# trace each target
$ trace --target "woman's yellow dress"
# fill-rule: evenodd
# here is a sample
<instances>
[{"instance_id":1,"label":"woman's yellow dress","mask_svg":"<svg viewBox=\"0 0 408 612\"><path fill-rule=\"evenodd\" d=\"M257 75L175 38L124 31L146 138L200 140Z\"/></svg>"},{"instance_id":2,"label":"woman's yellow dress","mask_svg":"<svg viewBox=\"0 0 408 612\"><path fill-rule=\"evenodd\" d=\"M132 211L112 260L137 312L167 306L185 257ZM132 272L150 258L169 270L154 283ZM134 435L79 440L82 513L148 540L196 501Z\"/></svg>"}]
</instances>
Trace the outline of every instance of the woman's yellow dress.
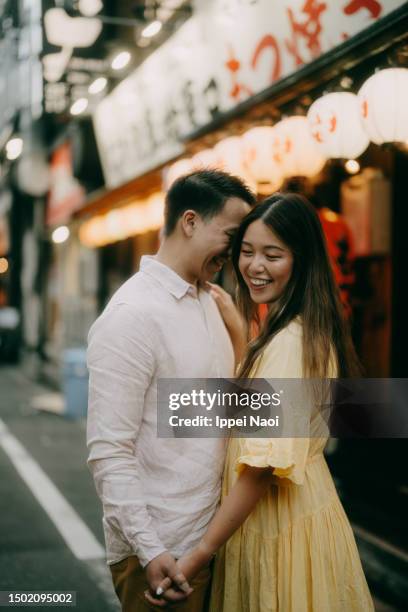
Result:
<instances>
[{"instance_id":1,"label":"woman's yellow dress","mask_svg":"<svg viewBox=\"0 0 408 612\"><path fill-rule=\"evenodd\" d=\"M229 444L225 469L222 495L226 496L236 480L239 472L246 465L274 468L276 480L241 527L230 539L216 557L210 607L210 612L365 612L374 610L351 527L343 509L323 454L327 438L306 438L270 438L266 439L232 438ZM302 378L302 329L300 321L294 320L269 343L254 369L251 377L264 378Z\"/></svg>"}]
</instances>

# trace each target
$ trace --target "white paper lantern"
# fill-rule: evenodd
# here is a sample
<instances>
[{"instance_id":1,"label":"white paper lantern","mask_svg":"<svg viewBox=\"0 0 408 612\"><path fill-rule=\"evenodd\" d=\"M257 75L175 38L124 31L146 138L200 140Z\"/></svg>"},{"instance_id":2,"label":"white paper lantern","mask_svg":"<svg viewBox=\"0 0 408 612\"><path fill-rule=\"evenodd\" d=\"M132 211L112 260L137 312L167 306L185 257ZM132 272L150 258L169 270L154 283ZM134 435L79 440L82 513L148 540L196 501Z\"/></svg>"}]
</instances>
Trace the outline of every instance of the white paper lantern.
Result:
<instances>
[{"instance_id":1,"label":"white paper lantern","mask_svg":"<svg viewBox=\"0 0 408 612\"><path fill-rule=\"evenodd\" d=\"M275 161L280 164L283 176L287 178L296 176L309 177L315 176L324 166L326 159L319 150L311 134L307 118L303 116L293 116L281 121L274 126L274 133L273 152Z\"/></svg>"},{"instance_id":2,"label":"white paper lantern","mask_svg":"<svg viewBox=\"0 0 408 612\"><path fill-rule=\"evenodd\" d=\"M194 155L191 160L194 170L213 169L221 169L220 161L218 156L214 149L209 148L201 151Z\"/></svg>"},{"instance_id":3,"label":"white paper lantern","mask_svg":"<svg viewBox=\"0 0 408 612\"><path fill-rule=\"evenodd\" d=\"M102 31L102 23L98 18L78 17L70 17L63 8L49 8L44 15L44 26L48 42L53 45L69 48L77 47L82 48L92 46Z\"/></svg>"},{"instance_id":4,"label":"white paper lantern","mask_svg":"<svg viewBox=\"0 0 408 612\"><path fill-rule=\"evenodd\" d=\"M67 66L72 55L73 49L71 48L62 48L60 52L47 54L43 56L42 60L43 64L43 69L44 78L49 82L56 82L60 80L64 73Z\"/></svg>"},{"instance_id":5,"label":"white paper lantern","mask_svg":"<svg viewBox=\"0 0 408 612\"><path fill-rule=\"evenodd\" d=\"M256 184L249 174L244 164L243 145L242 139L238 136L231 136L220 141L214 146L214 150L218 156L222 171L223 170L242 179L252 190L256 190Z\"/></svg>"},{"instance_id":6,"label":"white paper lantern","mask_svg":"<svg viewBox=\"0 0 408 612\"><path fill-rule=\"evenodd\" d=\"M40 151L34 150L22 155L17 164L17 175L19 188L24 192L36 197L44 196L50 187L50 167L44 154Z\"/></svg>"},{"instance_id":7,"label":"white paper lantern","mask_svg":"<svg viewBox=\"0 0 408 612\"><path fill-rule=\"evenodd\" d=\"M363 125L369 137L374 143L379 144L387 142L404 141L408 140L408 68L390 68L379 71L365 81L358 94Z\"/></svg>"},{"instance_id":8,"label":"white paper lantern","mask_svg":"<svg viewBox=\"0 0 408 612\"><path fill-rule=\"evenodd\" d=\"M274 128L267 126L259 126L251 129L243 134L242 139L244 166L245 170L248 175L256 184L258 193L265 195L270 194L278 190L283 181L280 165L276 162L273 154Z\"/></svg>"},{"instance_id":9,"label":"white paper lantern","mask_svg":"<svg viewBox=\"0 0 408 612\"><path fill-rule=\"evenodd\" d=\"M78 0L78 9L83 15L87 17L92 17L102 10L103 6L103 2L100 0Z\"/></svg>"},{"instance_id":10,"label":"white paper lantern","mask_svg":"<svg viewBox=\"0 0 408 612\"><path fill-rule=\"evenodd\" d=\"M242 139L238 136L231 136L220 141L214 146L214 150L219 158L222 168L229 172L237 174L244 169Z\"/></svg>"},{"instance_id":11,"label":"white paper lantern","mask_svg":"<svg viewBox=\"0 0 408 612\"><path fill-rule=\"evenodd\" d=\"M355 94L348 92L337 92L328 94L316 100L311 106L307 116L312 135L318 148L325 157L332 158L356 158L364 152L369 143L369 138L361 123L360 116L359 99Z\"/></svg>"},{"instance_id":12,"label":"white paper lantern","mask_svg":"<svg viewBox=\"0 0 408 612\"><path fill-rule=\"evenodd\" d=\"M192 160L188 158L184 158L177 161L170 166L166 168L164 172L163 185L163 190L168 191L174 182L179 178L190 173L194 171Z\"/></svg>"}]
</instances>

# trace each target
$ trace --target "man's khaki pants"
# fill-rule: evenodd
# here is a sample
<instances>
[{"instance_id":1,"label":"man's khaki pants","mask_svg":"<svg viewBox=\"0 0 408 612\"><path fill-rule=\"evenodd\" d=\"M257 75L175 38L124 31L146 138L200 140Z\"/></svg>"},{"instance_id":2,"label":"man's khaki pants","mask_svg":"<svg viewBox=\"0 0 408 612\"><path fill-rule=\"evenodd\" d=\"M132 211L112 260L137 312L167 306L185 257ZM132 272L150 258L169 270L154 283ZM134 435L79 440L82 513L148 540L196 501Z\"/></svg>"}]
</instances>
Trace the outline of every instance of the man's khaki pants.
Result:
<instances>
[{"instance_id":1,"label":"man's khaki pants","mask_svg":"<svg viewBox=\"0 0 408 612\"><path fill-rule=\"evenodd\" d=\"M132 556L110 566L114 587L122 606L122 612L149 612L164 609L159 607L152 605L145 599L144 592L149 588L146 580L145 573L136 556ZM178 604L172 605L169 609L179 612L205 612L208 604L207 600L211 575L210 567L206 567L199 573L195 579L190 582L190 586L194 589L192 594L184 601Z\"/></svg>"}]
</instances>

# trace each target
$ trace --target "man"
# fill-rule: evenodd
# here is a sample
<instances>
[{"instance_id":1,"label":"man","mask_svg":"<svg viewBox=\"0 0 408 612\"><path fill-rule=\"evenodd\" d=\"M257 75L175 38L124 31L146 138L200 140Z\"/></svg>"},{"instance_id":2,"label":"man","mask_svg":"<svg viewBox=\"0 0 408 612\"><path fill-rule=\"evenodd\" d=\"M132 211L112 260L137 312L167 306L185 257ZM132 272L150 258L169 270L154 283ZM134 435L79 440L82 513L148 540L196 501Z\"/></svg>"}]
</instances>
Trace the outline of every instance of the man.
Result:
<instances>
[{"instance_id":1,"label":"man","mask_svg":"<svg viewBox=\"0 0 408 612\"><path fill-rule=\"evenodd\" d=\"M254 202L254 196L239 179L219 171L202 170L181 178L171 187L166 197L164 239L156 257L142 257L140 270L118 290L91 329L89 336L88 363L90 375L88 429L89 463L104 510L104 527L108 558L115 588L125 612L137 612L153 609L143 596L147 588L153 595L161 580L167 576L172 579L174 588L166 592L166 598L182 610L196 612L202 611L210 574L208 567L192 582L193 594L177 569L176 560L199 541L214 513L219 499L225 444L221 439L161 439L157 437L157 382L159 378L203 378L232 377L234 368L233 345L213 299L201 286L218 272L228 257L231 237Z\"/></svg>"}]
</instances>

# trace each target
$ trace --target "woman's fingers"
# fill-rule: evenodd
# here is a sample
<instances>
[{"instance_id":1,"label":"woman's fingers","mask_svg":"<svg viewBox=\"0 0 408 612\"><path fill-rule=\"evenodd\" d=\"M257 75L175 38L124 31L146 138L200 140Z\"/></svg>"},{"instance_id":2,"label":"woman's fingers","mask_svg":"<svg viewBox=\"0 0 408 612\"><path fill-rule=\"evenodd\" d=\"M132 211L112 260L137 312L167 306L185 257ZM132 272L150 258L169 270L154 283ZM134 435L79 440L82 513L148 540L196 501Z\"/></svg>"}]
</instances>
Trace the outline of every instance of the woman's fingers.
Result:
<instances>
[{"instance_id":1,"label":"woman's fingers","mask_svg":"<svg viewBox=\"0 0 408 612\"><path fill-rule=\"evenodd\" d=\"M223 289L217 285L212 284L208 283L210 292L212 296L219 305L224 306L233 306L233 301L230 295Z\"/></svg>"},{"instance_id":2,"label":"woman's fingers","mask_svg":"<svg viewBox=\"0 0 408 612\"><path fill-rule=\"evenodd\" d=\"M156 589L156 596L147 590L144 594L147 601L153 605L165 608L169 604L173 604L185 601L189 594L190 595L193 590L192 588L188 586L188 592L177 590L174 588L168 588L158 597Z\"/></svg>"},{"instance_id":3,"label":"woman's fingers","mask_svg":"<svg viewBox=\"0 0 408 612\"><path fill-rule=\"evenodd\" d=\"M219 304L221 302L222 296L218 293L212 289L210 291L211 296L213 297L217 304Z\"/></svg>"},{"instance_id":4,"label":"woman's fingers","mask_svg":"<svg viewBox=\"0 0 408 612\"><path fill-rule=\"evenodd\" d=\"M165 608L168 604L167 600L162 599L158 599L153 597L150 592L146 590L144 593L145 599L151 604L160 607Z\"/></svg>"},{"instance_id":5,"label":"woman's fingers","mask_svg":"<svg viewBox=\"0 0 408 612\"><path fill-rule=\"evenodd\" d=\"M186 578L182 572L179 572L171 577L166 577L160 582L155 592L155 596L147 590L145 594L146 599L152 604L161 607L165 607L168 603L181 601L185 599L193 590L190 586ZM179 590L171 588L173 583Z\"/></svg>"},{"instance_id":6,"label":"woman's fingers","mask_svg":"<svg viewBox=\"0 0 408 612\"><path fill-rule=\"evenodd\" d=\"M227 297L230 297L228 293L223 288L216 284L212 283L207 283L210 291L212 292L216 295Z\"/></svg>"},{"instance_id":7,"label":"woman's fingers","mask_svg":"<svg viewBox=\"0 0 408 612\"><path fill-rule=\"evenodd\" d=\"M159 585L156 590L156 594L157 596L161 596L164 592L165 591L170 587L172 582L171 578L167 577L163 579Z\"/></svg>"},{"instance_id":8,"label":"woman's fingers","mask_svg":"<svg viewBox=\"0 0 408 612\"><path fill-rule=\"evenodd\" d=\"M193 589L190 586L186 578L182 572L177 573L173 578L173 582L178 586L180 590L187 594L191 593Z\"/></svg>"}]
</instances>

